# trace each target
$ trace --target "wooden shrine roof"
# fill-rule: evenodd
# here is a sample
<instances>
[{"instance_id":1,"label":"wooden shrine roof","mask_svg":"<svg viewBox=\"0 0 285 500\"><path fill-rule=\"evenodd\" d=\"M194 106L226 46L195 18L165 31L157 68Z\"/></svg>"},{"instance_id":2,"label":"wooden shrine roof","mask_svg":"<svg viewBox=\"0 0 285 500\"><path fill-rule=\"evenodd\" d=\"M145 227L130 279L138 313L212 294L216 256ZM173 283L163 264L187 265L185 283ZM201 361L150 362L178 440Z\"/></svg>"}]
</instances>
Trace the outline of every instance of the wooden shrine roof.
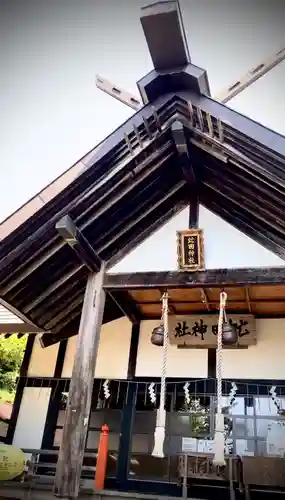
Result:
<instances>
[{"instance_id":1,"label":"wooden shrine roof","mask_svg":"<svg viewBox=\"0 0 285 500\"><path fill-rule=\"evenodd\" d=\"M198 194L201 204L282 258L285 258L285 138L210 98L206 71L192 65L184 45L181 29L176 22L175 29L182 59L186 56L185 65L163 68L163 72L153 71L137 83L145 106L77 163L70 171L46 188L43 196L37 196L0 226L0 299L25 320L42 329L63 336L77 331L82 306L87 270L82 263L57 233L55 225L64 214L70 216L101 259L106 261L109 269L187 205L193 193ZM136 303L125 290L115 290L115 300L107 299L105 322L122 315L120 303L136 312ZM155 50L164 46L157 42L162 17L150 14L151 23L143 24L150 51L154 59L153 35L155 31ZM194 291L191 300L198 300Z\"/></svg>"},{"instance_id":2,"label":"wooden shrine roof","mask_svg":"<svg viewBox=\"0 0 285 500\"><path fill-rule=\"evenodd\" d=\"M161 298L163 291L167 290L169 295L170 313L178 315L197 314L207 314L216 313L219 308L219 294L222 289L227 293L227 309L229 313L250 314L262 318L268 318L285 317L285 267L275 267L271 268L250 268L214 269L193 273L175 271L163 272L134 273L126 274L121 273L107 275L105 281L105 289L120 292L126 291L134 302L142 318L159 318L161 314Z\"/></svg>"},{"instance_id":3,"label":"wooden shrine roof","mask_svg":"<svg viewBox=\"0 0 285 500\"><path fill-rule=\"evenodd\" d=\"M227 312L235 314L251 314L257 317L267 318L268 317L285 317L285 284L280 286L261 286L255 285L247 287L237 287L225 288L227 295ZM210 288L173 289L168 289L169 297L169 309L171 314L179 315L196 314L206 314L217 313L219 309L219 298L220 288ZM141 290L131 290L130 295L136 302L138 309L144 318L160 318L161 314L161 290L157 289L143 289Z\"/></svg>"}]
</instances>

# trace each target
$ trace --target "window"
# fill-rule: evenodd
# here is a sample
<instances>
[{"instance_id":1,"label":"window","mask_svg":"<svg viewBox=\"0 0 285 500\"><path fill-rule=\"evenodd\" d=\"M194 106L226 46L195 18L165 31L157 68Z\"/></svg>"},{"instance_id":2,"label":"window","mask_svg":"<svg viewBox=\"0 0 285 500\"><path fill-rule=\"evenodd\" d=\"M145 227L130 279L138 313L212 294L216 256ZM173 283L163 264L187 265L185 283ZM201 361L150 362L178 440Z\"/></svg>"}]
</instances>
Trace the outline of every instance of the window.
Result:
<instances>
[{"instance_id":1,"label":"window","mask_svg":"<svg viewBox=\"0 0 285 500\"><path fill-rule=\"evenodd\" d=\"M110 397L105 399L102 385L103 384L96 380L94 386L88 432L86 444L86 451L96 452L98 448L102 426L103 424L107 424L109 428L109 449L111 453L118 453L119 443L119 438L121 427L121 421L122 415L121 411L124 403L125 394L124 387L118 383L114 382L110 384ZM62 395L54 437L54 447L59 447L62 439L62 431L64 423L68 394L67 392L63 392Z\"/></svg>"},{"instance_id":2,"label":"window","mask_svg":"<svg viewBox=\"0 0 285 500\"><path fill-rule=\"evenodd\" d=\"M154 437L157 415L157 409L159 405L159 396L155 404L151 403L148 394L142 391L137 393L136 408L133 421L131 455L129 477L152 480L162 480L173 481L177 480L177 466L178 454L181 453L182 441L182 437L200 437L203 439L209 436L210 432L210 398L205 398L197 396L191 400L190 405L185 405L184 397L183 393L177 395L169 391L166 398L166 420L164 450L166 458L160 459L151 456L154 444Z\"/></svg>"}]
</instances>

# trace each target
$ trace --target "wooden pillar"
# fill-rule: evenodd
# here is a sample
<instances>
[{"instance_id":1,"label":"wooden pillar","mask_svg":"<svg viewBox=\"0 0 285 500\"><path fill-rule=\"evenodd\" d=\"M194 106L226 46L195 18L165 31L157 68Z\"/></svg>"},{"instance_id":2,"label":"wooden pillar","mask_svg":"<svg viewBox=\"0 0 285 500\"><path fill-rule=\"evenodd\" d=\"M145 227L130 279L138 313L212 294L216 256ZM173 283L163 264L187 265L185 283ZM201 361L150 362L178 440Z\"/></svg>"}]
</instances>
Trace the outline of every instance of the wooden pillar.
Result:
<instances>
[{"instance_id":1,"label":"wooden pillar","mask_svg":"<svg viewBox=\"0 0 285 500\"><path fill-rule=\"evenodd\" d=\"M118 456L117 473L116 479L118 490L125 490L128 478L129 464L132 440L132 432L133 420L135 412L136 402L137 386L134 382L128 384L128 388L126 393L126 397L122 413L121 428L119 448Z\"/></svg>"},{"instance_id":2,"label":"wooden pillar","mask_svg":"<svg viewBox=\"0 0 285 500\"><path fill-rule=\"evenodd\" d=\"M103 289L103 283L106 265L102 263L100 271L89 275L86 287L77 342L75 357L66 411L61 445L59 453L54 486L54 494L63 498L77 498L79 493L80 480L86 440L87 436L92 397L96 359L105 303L105 293Z\"/></svg>"},{"instance_id":3,"label":"wooden pillar","mask_svg":"<svg viewBox=\"0 0 285 500\"><path fill-rule=\"evenodd\" d=\"M198 228L199 224L199 198L197 195L193 193L190 198L189 209L189 229L194 229Z\"/></svg>"},{"instance_id":4,"label":"wooden pillar","mask_svg":"<svg viewBox=\"0 0 285 500\"><path fill-rule=\"evenodd\" d=\"M135 377L137 360L138 346L139 342L140 326L140 322L132 325L131 339L130 346L129 356L128 367L127 378L128 380L136 378Z\"/></svg>"}]
</instances>

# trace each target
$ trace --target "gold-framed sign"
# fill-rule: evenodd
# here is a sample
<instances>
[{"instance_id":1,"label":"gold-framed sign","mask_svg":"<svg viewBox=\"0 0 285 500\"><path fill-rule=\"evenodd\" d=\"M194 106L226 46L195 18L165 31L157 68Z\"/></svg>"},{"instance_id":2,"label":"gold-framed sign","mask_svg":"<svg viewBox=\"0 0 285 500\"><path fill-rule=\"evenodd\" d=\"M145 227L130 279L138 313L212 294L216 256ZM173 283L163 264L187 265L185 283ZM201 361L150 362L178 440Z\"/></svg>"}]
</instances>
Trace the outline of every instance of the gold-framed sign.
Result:
<instances>
[{"instance_id":1,"label":"gold-framed sign","mask_svg":"<svg viewBox=\"0 0 285 500\"><path fill-rule=\"evenodd\" d=\"M190 229L186 230L177 232L177 244L178 262L178 266L179 270L191 272L202 271L205 269L204 256L204 235L202 229Z\"/></svg>"}]
</instances>

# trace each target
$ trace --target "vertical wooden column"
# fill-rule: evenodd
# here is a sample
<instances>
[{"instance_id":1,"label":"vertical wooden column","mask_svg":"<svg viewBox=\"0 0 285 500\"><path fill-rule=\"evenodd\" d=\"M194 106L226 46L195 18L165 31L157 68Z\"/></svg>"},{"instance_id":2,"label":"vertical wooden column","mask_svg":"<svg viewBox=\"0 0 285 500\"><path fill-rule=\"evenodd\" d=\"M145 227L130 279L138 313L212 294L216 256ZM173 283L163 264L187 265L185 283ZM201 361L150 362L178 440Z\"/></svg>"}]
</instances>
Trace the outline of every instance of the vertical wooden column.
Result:
<instances>
[{"instance_id":1,"label":"vertical wooden column","mask_svg":"<svg viewBox=\"0 0 285 500\"><path fill-rule=\"evenodd\" d=\"M123 490L125 489L128 478L130 455L132 440L132 431L133 419L135 411L136 402L137 384L133 383L128 383L125 400L122 412L121 427L118 456L116 481L118 489ZM132 324L132 331L129 355L128 374L127 376L128 380L134 380L136 371L137 356L140 330L140 323Z\"/></svg>"},{"instance_id":2,"label":"vertical wooden column","mask_svg":"<svg viewBox=\"0 0 285 500\"><path fill-rule=\"evenodd\" d=\"M41 448L44 449L49 449L53 447L55 431L59 412L63 389L65 383L63 380L59 380L61 377L66 353L68 341L69 340L65 339L60 342L54 374L54 379L52 382L52 389L48 408L45 426L43 436ZM46 461L46 459L42 461Z\"/></svg>"},{"instance_id":3,"label":"vertical wooden column","mask_svg":"<svg viewBox=\"0 0 285 500\"><path fill-rule=\"evenodd\" d=\"M77 498L79 493L80 479L88 428L92 397L92 393L98 346L105 303L105 293L103 289L103 283L106 265L102 263L100 271L89 275L86 287L77 342L75 357L67 405L61 445L59 453L54 486L54 494L63 498Z\"/></svg>"},{"instance_id":4,"label":"vertical wooden column","mask_svg":"<svg viewBox=\"0 0 285 500\"><path fill-rule=\"evenodd\" d=\"M194 229L199 227L199 198L196 193L190 196L189 213L189 229ZM208 363L207 374L208 378L216 378L216 348L208 348ZM205 290L204 292L202 288L202 292L205 296Z\"/></svg>"},{"instance_id":5,"label":"vertical wooden column","mask_svg":"<svg viewBox=\"0 0 285 500\"><path fill-rule=\"evenodd\" d=\"M133 382L128 385L128 388L126 393L126 397L122 413L122 418L120 438L119 448L118 455L117 474L116 478L117 486L119 490L125 490L128 478L129 464L131 448L132 438L132 432L133 420L135 412L136 403L137 385Z\"/></svg>"},{"instance_id":6,"label":"vertical wooden column","mask_svg":"<svg viewBox=\"0 0 285 500\"><path fill-rule=\"evenodd\" d=\"M128 366L127 379L134 379L135 377L137 360L138 346L139 342L140 326L140 322L132 325L131 339L130 346L129 357Z\"/></svg>"},{"instance_id":7,"label":"vertical wooden column","mask_svg":"<svg viewBox=\"0 0 285 500\"><path fill-rule=\"evenodd\" d=\"M189 209L189 229L194 229L198 228L199 224L199 198L195 192L195 194L193 193L190 198Z\"/></svg>"}]
</instances>

